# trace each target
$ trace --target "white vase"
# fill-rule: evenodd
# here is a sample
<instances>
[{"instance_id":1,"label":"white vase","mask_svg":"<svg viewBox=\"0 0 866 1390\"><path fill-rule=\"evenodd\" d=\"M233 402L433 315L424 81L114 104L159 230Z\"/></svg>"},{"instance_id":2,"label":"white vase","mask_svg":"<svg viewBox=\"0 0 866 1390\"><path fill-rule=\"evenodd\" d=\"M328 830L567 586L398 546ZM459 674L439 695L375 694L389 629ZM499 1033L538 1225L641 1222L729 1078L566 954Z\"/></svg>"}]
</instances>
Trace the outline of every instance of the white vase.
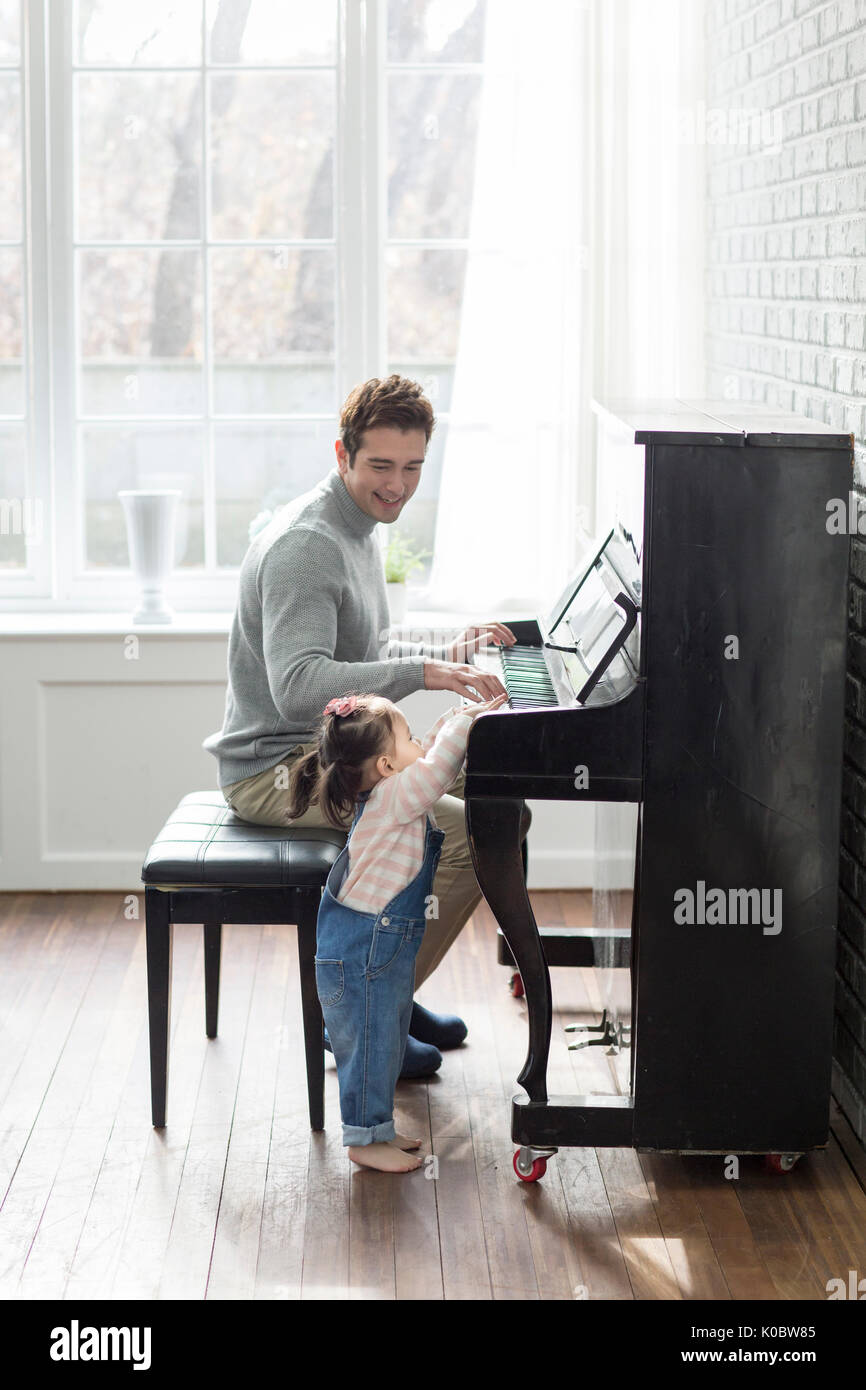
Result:
<instances>
[{"instance_id":1,"label":"white vase","mask_svg":"<svg viewBox=\"0 0 866 1390\"><path fill-rule=\"evenodd\" d=\"M189 498L194 495L195 481L192 475L180 473L178 470L161 472L149 470L139 470L137 478L139 490L151 493L155 492L170 491L180 488L181 498L178 504L174 524L175 542L174 546L173 567L179 567L185 559L188 542L190 503Z\"/></svg>"},{"instance_id":2,"label":"white vase","mask_svg":"<svg viewBox=\"0 0 866 1390\"><path fill-rule=\"evenodd\" d=\"M174 561L174 533L177 504L182 492L178 490L163 489L159 490L127 490L117 492L125 513L131 566L140 587L140 604L133 616L133 623L170 623L174 615L164 598L164 586Z\"/></svg>"},{"instance_id":3,"label":"white vase","mask_svg":"<svg viewBox=\"0 0 866 1390\"><path fill-rule=\"evenodd\" d=\"M389 611L392 624L401 622L405 618L407 602L407 582L397 582L387 581L386 588L388 597Z\"/></svg>"}]
</instances>

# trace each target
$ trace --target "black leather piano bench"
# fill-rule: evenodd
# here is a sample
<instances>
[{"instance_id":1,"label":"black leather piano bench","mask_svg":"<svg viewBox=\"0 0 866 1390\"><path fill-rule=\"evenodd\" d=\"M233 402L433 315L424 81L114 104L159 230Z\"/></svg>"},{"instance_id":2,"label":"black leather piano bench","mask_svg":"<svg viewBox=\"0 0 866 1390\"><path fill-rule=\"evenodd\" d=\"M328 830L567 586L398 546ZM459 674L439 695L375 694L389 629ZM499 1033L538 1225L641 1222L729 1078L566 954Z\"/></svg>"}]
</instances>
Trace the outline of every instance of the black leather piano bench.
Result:
<instances>
[{"instance_id":1,"label":"black leather piano bench","mask_svg":"<svg viewBox=\"0 0 866 1390\"><path fill-rule=\"evenodd\" d=\"M207 1038L216 1038L217 1026L222 924L296 924L297 932L310 1121L312 1130L324 1129L324 1054L323 1021L315 981L316 924L321 892L329 872L346 841L345 833L325 827L268 827L245 822L228 807L219 791L191 793L183 798L158 835L146 857L142 870L145 895L152 1115L153 1127L165 1126L169 1043L172 924L203 923Z\"/></svg>"}]
</instances>

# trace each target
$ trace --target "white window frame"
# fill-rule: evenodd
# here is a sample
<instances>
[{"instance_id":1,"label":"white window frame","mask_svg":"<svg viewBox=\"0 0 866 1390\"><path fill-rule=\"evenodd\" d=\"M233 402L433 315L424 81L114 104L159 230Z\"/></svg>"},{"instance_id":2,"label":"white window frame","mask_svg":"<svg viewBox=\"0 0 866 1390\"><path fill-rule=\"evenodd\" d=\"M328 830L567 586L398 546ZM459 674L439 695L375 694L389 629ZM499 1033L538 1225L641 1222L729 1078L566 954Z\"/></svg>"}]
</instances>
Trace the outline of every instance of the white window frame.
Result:
<instances>
[{"instance_id":1,"label":"white window frame","mask_svg":"<svg viewBox=\"0 0 866 1390\"><path fill-rule=\"evenodd\" d=\"M48 269L48 233L49 217L45 171L47 160L45 33L43 5L35 0L22 0L20 40L20 112L22 137L23 253L23 343L22 360L25 395L24 427L27 444L26 499L41 503L42 525L40 538L25 536L26 569L0 571L4 595L3 607L21 610L33 606L35 600L52 592L54 511L51 505L51 439L52 435L49 350L50 300Z\"/></svg>"},{"instance_id":2,"label":"white window frame","mask_svg":"<svg viewBox=\"0 0 866 1390\"><path fill-rule=\"evenodd\" d=\"M68 0L22 0L25 79L22 92L25 160L25 256L29 248L25 343L29 422L29 489L45 501L45 543L28 548L28 571L0 573L0 612L45 611L117 612L131 609L137 597L136 583L128 569L85 570L82 564L84 511L78 457L75 406L75 245L73 241L73 66L73 7ZM386 360L384 260L386 191L385 170L385 44L388 0L339 0L338 19L334 242L335 246L337 395L340 402L355 383L384 372ZM231 611L237 593L237 568L172 571L170 600L178 612ZM212 446L208 445L203 486L206 548L213 555L215 519ZM203 417L184 417L184 422L211 429L210 391ZM337 438L336 401L334 415L274 416L272 421L333 418ZM322 458L322 477L335 462L328 454ZM205 169L203 196L208 195Z\"/></svg>"}]
</instances>

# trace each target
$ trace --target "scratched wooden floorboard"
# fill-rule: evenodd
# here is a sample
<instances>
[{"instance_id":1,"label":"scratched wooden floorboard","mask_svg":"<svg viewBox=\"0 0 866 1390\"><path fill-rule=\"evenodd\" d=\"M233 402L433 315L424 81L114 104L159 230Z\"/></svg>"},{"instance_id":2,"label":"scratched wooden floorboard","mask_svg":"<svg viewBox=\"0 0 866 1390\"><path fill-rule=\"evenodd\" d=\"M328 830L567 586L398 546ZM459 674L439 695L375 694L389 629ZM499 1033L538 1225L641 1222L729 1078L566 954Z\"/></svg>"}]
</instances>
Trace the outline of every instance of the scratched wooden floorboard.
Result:
<instances>
[{"instance_id":1,"label":"scratched wooden floorboard","mask_svg":"<svg viewBox=\"0 0 866 1390\"><path fill-rule=\"evenodd\" d=\"M219 1039L205 1039L201 927L175 926L168 1122L164 1132L151 1129L143 923L124 919L122 894L0 894L0 1298L481 1300L826 1298L826 1281L866 1267L866 1195L836 1141L783 1177L766 1174L759 1159L744 1159L734 1180L717 1159L637 1154L630 1150L560 1149L540 1184L521 1184L511 1170L510 1103L526 1053L526 1003L508 992L509 969L496 964L495 921L483 903L440 968L418 993L423 1004L465 1017L470 1034L430 1081L399 1083L395 1111L399 1129L422 1138L423 1168L397 1179L352 1168L340 1143L337 1077L330 1057L326 1066L326 1132L309 1132L295 932L291 926L225 928ZM553 969L554 1022L548 1082L553 1093L628 1090L628 1053L610 1058L603 1047L569 1051L565 1023L595 1021L611 983L596 971ZM532 894L539 923L589 921L591 894Z\"/></svg>"},{"instance_id":2,"label":"scratched wooden floorboard","mask_svg":"<svg viewBox=\"0 0 866 1390\"><path fill-rule=\"evenodd\" d=\"M498 1048L503 1019L513 1015L512 1000L499 994L503 973L492 960L493 953L487 948L493 920L485 921L486 906L475 913L469 943L474 948L462 959L455 956L448 964L456 993L458 973L464 976L459 996L470 1035L458 1052L445 1053L444 1069L458 1060L463 1071L480 1217L491 1297L496 1300L536 1301L539 1293L528 1227L521 1202L515 1200L509 1133L509 1087L513 1084L500 1068ZM448 1180L447 1165L440 1175L439 1188ZM479 1271L479 1282L486 1272Z\"/></svg>"},{"instance_id":3,"label":"scratched wooden floorboard","mask_svg":"<svg viewBox=\"0 0 866 1390\"><path fill-rule=\"evenodd\" d=\"M306 1200L311 1170L311 1137L304 1070L299 1061L303 1056L303 1036L300 1006L300 988L296 943L292 929L276 928L283 942L283 956L286 961L286 982L281 1019L275 1041L277 1065L265 1179L263 1188L261 1226L253 1298L274 1301L300 1299L305 1246Z\"/></svg>"},{"instance_id":4,"label":"scratched wooden floorboard","mask_svg":"<svg viewBox=\"0 0 866 1390\"><path fill-rule=\"evenodd\" d=\"M249 1012L239 1076L207 1287L208 1299L250 1299L255 1287L269 1143L273 1117L279 1051L277 1045L284 1007L288 968L288 953L284 948L282 927L264 926L252 986L253 1003ZM227 971L233 967L227 959Z\"/></svg>"},{"instance_id":5,"label":"scratched wooden floorboard","mask_svg":"<svg viewBox=\"0 0 866 1390\"><path fill-rule=\"evenodd\" d=\"M220 1034L207 1047L157 1296L162 1300L199 1299L205 1296L224 1191L225 1176L238 1101L245 1043L253 1007L253 987L264 928L259 926L223 927L223 967L220 997ZM226 1217L229 1226L234 1218L231 1213Z\"/></svg>"},{"instance_id":6,"label":"scratched wooden floorboard","mask_svg":"<svg viewBox=\"0 0 866 1390\"><path fill-rule=\"evenodd\" d=\"M35 1297L32 1289L25 1295L21 1283L28 1257L78 1122L80 1134L82 1095L100 1033L101 1009L92 988L95 979L106 987L102 968L105 951L120 957L130 938L109 931L112 914L89 899L80 900L74 947L60 972L54 974L48 1007L40 1011L41 1028L25 1054L6 1095L2 1111L4 1131L26 1132L26 1141L6 1191L2 1207L2 1238L0 1242L0 1297ZM57 1261L63 1260L63 1238L57 1245ZM89 1001L92 1007L89 1015L84 1005Z\"/></svg>"},{"instance_id":7,"label":"scratched wooden floorboard","mask_svg":"<svg viewBox=\"0 0 866 1390\"><path fill-rule=\"evenodd\" d=\"M502 1105L500 1076L478 1062L489 1051L491 1027L488 1004L479 985L483 945L475 915L461 932L461 951L425 982L418 999L428 1007L457 1014L465 1020L470 1034L463 1046L444 1052L442 1069L426 1084L430 1100L432 1141L437 1165L435 1178L443 1291L446 1300L489 1301L495 1296L485 1234L485 1205L477 1171L472 1119L473 1106L480 1095L492 1097L487 1103Z\"/></svg>"},{"instance_id":8,"label":"scratched wooden floorboard","mask_svg":"<svg viewBox=\"0 0 866 1390\"><path fill-rule=\"evenodd\" d=\"M149 1123L149 1066L145 1052L123 1095L120 1134L126 1136L140 1135L143 1143L133 1156L129 1176L131 1199L118 1249L110 1271L109 1296L116 1299L156 1299L160 1285L195 1107L209 1045L204 1034L204 1002L202 928L186 924L174 927L173 964L182 961L181 981L187 981L185 990L175 991L176 975L172 976L172 1025L165 1129L153 1130ZM140 988L147 990L143 974Z\"/></svg>"},{"instance_id":9,"label":"scratched wooden floorboard","mask_svg":"<svg viewBox=\"0 0 866 1390\"><path fill-rule=\"evenodd\" d=\"M538 1300L573 1300L586 1285L580 1232L571 1219L565 1185L570 1167L568 1151L562 1150L563 1165L558 1158L550 1164L544 1182L519 1185L516 1196L525 1223ZM483 988L495 1017L494 1040L505 1106L501 1113L487 1112L491 1143L496 1147L498 1169L503 1191L513 1206L515 1178L512 1163L516 1145L504 1142L510 1129L510 1099L520 1092L515 1079L523 1066L527 1048L527 1015L525 998L513 998L508 987L511 969L498 966L493 952L486 949L481 953L483 968ZM562 1069L566 1047L555 1022L548 1073L549 1088L553 1094L563 1089ZM535 912L539 925L547 925L548 919L561 920L558 893L534 894ZM480 929L490 938L495 937L495 923L485 903L476 912ZM574 977L566 982L564 1006L568 1011Z\"/></svg>"},{"instance_id":10,"label":"scratched wooden floorboard","mask_svg":"<svg viewBox=\"0 0 866 1390\"><path fill-rule=\"evenodd\" d=\"M108 1144L117 1110L117 1100L134 1054L139 998L140 960L135 958L138 934L120 928L122 917L116 916L65 1047L40 1117L46 1115L56 1086L64 1100L54 1113L60 1159L20 1280L20 1295L25 1298L62 1297L71 1271L87 1211ZM68 1141L63 1143L62 1130L68 1130Z\"/></svg>"},{"instance_id":11,"label":"scratched wooden floorboard","mask_svg":"<svg viewBox=\"0 0 866 1390\"><path fill-rule=\"evenodd\" d=\"M115 1279L131 1250L125 1238L136 1213L141 1211L136 1201L146 1164L146 1157L158 1137L148 1124L150 1097L148 1030L140 1006L145 943L143 932L136 932L136 948L128 970L135 997L135 1009L130 1008L129 1037L135 1041L134 1051L117 1100L111 1132L94 1184L70 1270L64 1297L87 1299L113 1295ZM174 929L172 989L173 1019L170 1094L173 1119L184 1104L181 1084L184 1068L191 1072L194 1064L193 1053L179 1036L179 1027L187 1012L184 1005L190 992L196 995L201 972L201 929L184 925ZM203 1030L199 1010L189 1021ZM136 1255L141 1255L140 1227L135 1236Z\"/></svg>"},{"instance_id":12,"label":"scratched wooden floorboard","mask_svg":"<svg viewBox=\"0 0 866 1390\"><path fill-rule=\"evenodd\" d=\"M560 1182L575 1247L580 1259L580 1277L575 1279L576 1298L628 1301L635 1297L599 1160L600 1151L590 1148L563 1148L549 1164L547 1177L554 1176ZM615 1093L619 1090L604 1048L591 1047L571 1052L568 1047L582 1035L564 1033L566 1025L597 1023L602 1011L602 997L596 972L591 969L556 967L551 972L554 1009L549 1074L549 1093L570 1094ZM536 914L541 925L558 922L571 927L592 925L592 893L586 891L538 895Z\"/></svg>"}]
</instances>

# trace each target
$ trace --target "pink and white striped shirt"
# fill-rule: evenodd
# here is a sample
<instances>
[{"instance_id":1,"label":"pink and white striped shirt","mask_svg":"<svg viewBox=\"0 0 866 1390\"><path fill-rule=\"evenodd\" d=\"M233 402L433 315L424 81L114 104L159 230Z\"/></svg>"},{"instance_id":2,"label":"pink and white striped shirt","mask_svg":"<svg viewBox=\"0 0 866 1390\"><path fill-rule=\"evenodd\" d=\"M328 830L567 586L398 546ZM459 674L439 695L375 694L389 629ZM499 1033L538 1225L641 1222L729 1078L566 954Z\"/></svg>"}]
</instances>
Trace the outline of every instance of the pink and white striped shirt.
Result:
<instances>
[{"instance_id":1,"label":"pink and white striped shirt","mask_svg":"<svg viewBox=\"0 0 866 1390\"><path fill-rule=\"evenodd\" d=\"M372 790L349 841L349 868L337 897L345 906L376 914L417 875L423 861L427 816L436 824L431 808L454 782L463 764L472 717L454 707L441 716L420 741L425 755L394 775L382 778Z\"/></svg>"}]
</instances>

